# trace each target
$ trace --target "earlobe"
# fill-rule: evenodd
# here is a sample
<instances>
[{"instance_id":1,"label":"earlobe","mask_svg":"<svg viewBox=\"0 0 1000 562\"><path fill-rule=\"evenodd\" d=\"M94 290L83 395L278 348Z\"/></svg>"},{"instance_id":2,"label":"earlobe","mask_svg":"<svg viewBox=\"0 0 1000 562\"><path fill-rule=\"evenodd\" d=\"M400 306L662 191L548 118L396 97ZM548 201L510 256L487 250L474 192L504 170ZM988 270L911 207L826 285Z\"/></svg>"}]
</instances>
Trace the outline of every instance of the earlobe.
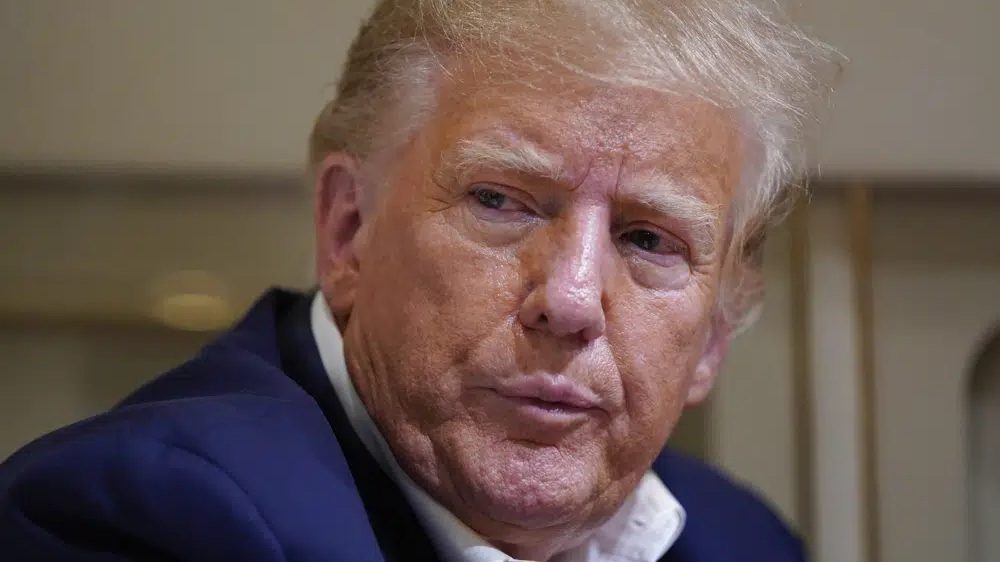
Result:
<instances>
[{"instance_id":1,"label":"earlobe","mask_svg":"<svg viewBox=\"0 0 1000 562\"><path fill-rule=\"evenodd\" d=\"M346 320L353 306L358 276L357 238L361 229L359 166L355 157L342 153L331 153L316 168L315 191L316 264L320 288L336 318Z\"/></svg>"},{"instance_id":2,"label":"earlobe","mask_svg":"<svg viewBox=\"0 0 1000 562\"><path fill-rule=\"evenodd\" d=\"M699 361L691 384L688 389L686 400L686 405L695 406L706 400L713 388L728 349L729 331L724 321L717 319L713 323L703 354Z\"/></svg>"}]
</instances>

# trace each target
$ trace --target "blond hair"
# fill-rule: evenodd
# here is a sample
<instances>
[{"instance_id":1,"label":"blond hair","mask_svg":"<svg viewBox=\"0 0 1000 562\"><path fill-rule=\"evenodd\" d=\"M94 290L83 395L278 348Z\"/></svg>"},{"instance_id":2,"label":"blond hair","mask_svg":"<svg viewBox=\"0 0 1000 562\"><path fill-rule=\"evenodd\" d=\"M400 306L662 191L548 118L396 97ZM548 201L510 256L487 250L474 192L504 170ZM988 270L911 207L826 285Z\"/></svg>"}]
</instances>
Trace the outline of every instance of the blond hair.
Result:
<instances>
[{"instance_id":1,"label":"blond hair","mask_svg":"<svg viewBox=\"0 0 1000 562\"><path fill-rule=\"evenodd\" d=\"M335 98L320 113L310 139L310 163L313 168L330 152L348 152L363 162L382 149L397 146L415 132L434 105L433 80L449 73L453 61L479 66L490 79L514 78L530 86L546 76L573 76L615 85L644 87L671 93L693 94L732 112L743 128L745 151L751 155L744 166L743 185L734 202L731 246L727 252L719 309L733 334L751 322L761 300L760 253L766 229L781 218L805 164L803 145L831 89L840 60L837 53L787 21L773 3L767 10L748 0L381 0L353 43Z\"/></svg>"}]
</instances>

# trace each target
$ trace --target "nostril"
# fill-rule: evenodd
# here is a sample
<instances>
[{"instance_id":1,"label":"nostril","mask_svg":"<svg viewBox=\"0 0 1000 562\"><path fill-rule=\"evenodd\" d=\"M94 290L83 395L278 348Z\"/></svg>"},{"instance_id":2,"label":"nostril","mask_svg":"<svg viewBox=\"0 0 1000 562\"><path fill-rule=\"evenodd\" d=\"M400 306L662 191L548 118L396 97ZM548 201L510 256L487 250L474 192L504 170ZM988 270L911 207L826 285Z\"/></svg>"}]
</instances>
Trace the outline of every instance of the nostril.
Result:
<instances>
[{"instance_id":1,"label":"nostril","mask_svg":"<svg viewBox=\"0 0 1000 562\"><path fill-rule=\"evenodd\" d=\"M548 321L546 314L542 313L543 314L540 314L536 322L540 325L545 325L549 322Z\"/></svg>"}]
</instances>

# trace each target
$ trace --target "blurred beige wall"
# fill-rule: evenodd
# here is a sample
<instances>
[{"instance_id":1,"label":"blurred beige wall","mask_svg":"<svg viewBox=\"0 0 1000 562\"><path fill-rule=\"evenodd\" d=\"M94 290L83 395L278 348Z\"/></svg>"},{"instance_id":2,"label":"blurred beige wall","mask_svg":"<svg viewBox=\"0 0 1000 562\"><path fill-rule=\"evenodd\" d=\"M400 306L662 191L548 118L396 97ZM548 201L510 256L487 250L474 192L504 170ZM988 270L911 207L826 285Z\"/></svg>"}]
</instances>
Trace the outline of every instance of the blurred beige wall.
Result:
<instances>
[{"instance_id":1,"label":"blurred beige wall","mask_svg":"<svg viewBox=\"0 0 1000 562\"><path fill-rule=\"evenodd\" d=\"M166 165L296 169L304 159L306 135L313 117L330 94L346 49L373 0L236 0L205 2L194 0L4 0L0 5L0 149L0 161L149 162ZM826 173L1000 175L995 131L1000 130L1000 113L993 108L1000 95L1000 71L996 71L1000 37L993 29L1000 18L1000 3L992 0L881 0L789 1L795 14L852 59L823 137L821 165Z\"/></svg>"},{"instance_id":2,"label":"blurred beige wall","mask_svg":"<svg viewBox=\"0 0 1000 562\"><path fill-rule=\"evenodd\" d=\"M228 309L222 323L234 320L269 285L282 284L301 288L312 284L312 224L311 199L296 174L254 174L124 173L91 171L71 173L0 174L0 238L5 248L0 254L0 321L133 325L154 322L155 309L169 293L207 292L224 300ZM202 272L209 279L201 283L198 278L178 272Z\"/></svg>"},{"instance_id":3,"label":"blurred beige wall","mask_svg":"<svg viewBox=\"0 0 1000 562\"><path fill-rule=\"evenodd\" d=\"M950 194L944 191L922 194L882 193L875 199L874 262L873 272L877 395L876 420L883 560L887 562L918 560L993 561L1000 557L1000 550L978 558L969 558L969 485L969 427L973 368L987 339L996 334L1000 318L1000 197L983 193Z\"/></svg>"},{"instance_id":4,"label":"blurred beige wall","mask_svg":"<svg viewBox=\"0 0 1000 562\"><path fill-rule=\"evenodd\" d=\"M305 159L306 139L313 119L332 92L345 52L367 9L368 2L333 0L240 0L218 1L182 0L3 0L0 11L0 162L110 162L185 167L220 167L226 169L297 169Z\"/></svg>"},{"instance_id":5,"label":"blurred beige wall","mask_svg":"<svg viewBox=\"0 0 1000 562\"><path fill-rule=\"evenodd\" d=\"M822 136L820 162L825 173L833 175L898 176L929 175L933 176L994 177L1000 176L1000 162L996 131L1000 129L1000 112L994 108L1000 96L1000 35L995 31L1000 19L1000 3L995 0L802 0L801 19L811 24L820 36L837 47L851 59L835 99L831 119Z\"/></svg>"}]
</instances>

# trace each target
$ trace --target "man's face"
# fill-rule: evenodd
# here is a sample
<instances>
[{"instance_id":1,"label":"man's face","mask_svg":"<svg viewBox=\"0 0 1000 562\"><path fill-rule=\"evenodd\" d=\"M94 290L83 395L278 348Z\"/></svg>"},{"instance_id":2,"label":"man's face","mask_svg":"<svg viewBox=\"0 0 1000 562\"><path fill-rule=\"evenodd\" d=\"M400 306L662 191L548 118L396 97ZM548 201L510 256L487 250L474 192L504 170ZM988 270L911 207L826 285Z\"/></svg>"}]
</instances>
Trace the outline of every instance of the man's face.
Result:
<instances>
[{"instance_id":1,"label":"man's face","mask_svg":"<svg viewBox=\"0 0 1000 562\"><path fill-rule=\"evenodd\" d=\"M725 336L714 315L732 189L739 174L739 134L724 113L701 101L643 91L601 88L560 96L509 88L468 93L445 92L433 117L383 173L387 182L375 208L361 213L361 227L352 243L356 269L349 302L333 307L343 319L348 367L365 403L404 469L420 484L473 528L499 544L557 528L568 536L601 522L622 503L665 443L686 403L700 401L710 384ZM340 302L336 288L324 283L327 299Z\"/></svg>"}]
</instances>

